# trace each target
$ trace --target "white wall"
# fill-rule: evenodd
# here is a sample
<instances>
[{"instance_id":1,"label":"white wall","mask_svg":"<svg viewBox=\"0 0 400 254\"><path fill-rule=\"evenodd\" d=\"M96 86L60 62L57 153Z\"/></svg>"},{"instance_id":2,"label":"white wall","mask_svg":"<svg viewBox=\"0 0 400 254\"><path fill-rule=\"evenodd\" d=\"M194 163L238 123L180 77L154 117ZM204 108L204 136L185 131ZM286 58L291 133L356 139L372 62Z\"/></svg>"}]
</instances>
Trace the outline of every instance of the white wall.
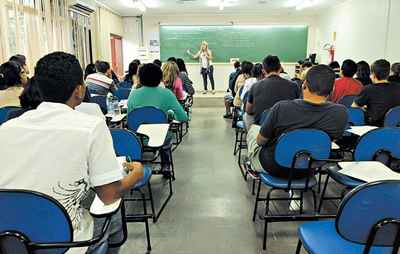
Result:
<instances>
[{"instance_id":1,"label":"white wall","mask_svg":"<svg viewBox=\"0 0 400 254\"><path fill-rule=\"evenodd\" d=\"M400 35L396 26L400 23L400 17L398 14L400 10L400 0L349 0L333 8L325 11L319 16L316 34L316 46L320 56L320 60L323 64L328 62L328 53L321 49L325 43L332 43L333 39L333 32L337 32L336 51L336 60L341 62L349 57L356 61L365 60L371 63L380 58L386 58L391 61L400 61L400 54L398 48L400 44ZM389 7L391 3L391 10L389 14Z\"/></svg>"},{"instance_id":2,"label":"white wall","mask_svg":"<svg viewBox=\"0 0 400 254\"><path fill-rule=\"evenodd\" d=\"M170 25L205 25L218 24L222 25L230 24L231 21L236 24L247 25L286 24L309 25L308 53L313 53L315 48L316 34L315 17L311 16L298 16L288 15L284 17L278 16L246 15L220 15L206 16L198 14L184 15L181 14L177 15L143 16L144 38L144 46L149 46L149 40L154 38L159 40L159 24ZM124 62L128 63L138 56L137 50L140 42L139 28L140 23L136 17L126 17L124 20ZM227 63L222 64L214 64L215 70L214 74L216 83L216 89L222 91L227 89L227 78L233 67ZM188 70L190 77L194 82L196 89L202 89L202 84L201 77L199 72L200 68L198 64L188 64ZM294 73L294 65L284 65L289 73ZM159 58L159 54L150 54L148 61Z\"/></svg>"}]
</instances>

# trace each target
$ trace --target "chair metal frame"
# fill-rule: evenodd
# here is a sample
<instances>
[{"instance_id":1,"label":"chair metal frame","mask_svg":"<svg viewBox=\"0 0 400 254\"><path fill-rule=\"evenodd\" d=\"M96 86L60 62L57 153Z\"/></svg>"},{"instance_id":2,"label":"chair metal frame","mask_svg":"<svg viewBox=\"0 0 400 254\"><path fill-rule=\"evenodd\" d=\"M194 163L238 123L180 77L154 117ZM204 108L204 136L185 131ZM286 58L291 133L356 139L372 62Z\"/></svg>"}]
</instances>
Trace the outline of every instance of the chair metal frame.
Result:
<instances>
[{"instance_id":1,"label":"chair metal frame","mask_svg":"<svg viewBox=\"0 0 400 254\"><path fill-rule=\"evenodd\" d=\"M154 154L153 158L147 160L143 159L143 163L160 164L157 160L160 156L159 150L164 146L158 147L149 147L145 145L144 138L149 138L144 135L136 132L138 127L139 129L140 124L134 128L130 128L129 123L129 116L136 111L134 110L128 114L128 120L127 125L128 129L136 134L140 138L142 145L142 149L143 153L149 152ZM169 154L171 167L171 171L172 175L168 178L169 193L166 199L162 204L158 213L156 213L154 221L155 222L157 221L172 197L174 193L172 183L175 179L175 170L172 153L172 145L171 143L171 148L168 150ZM145 108L150 108L157 111L165 115L165 122L159 122L162 123L168 123L168 118L166 114L161 110L156 107L151 106L142 107L135 110L139 110ZM157 175L162 174L161 170L152 170L152 174ZM142 124L146 124L146 120L140 123Z\"/></svg>"},{"instance_id":2,"label":"chair metal frame","mask_svg":"<svg viewBox=\"0 0 400 254\"><path fill-rule=\"evenodd\" d=\"M62 249L66 249L82 247L88 247L92 245L97 244L104 236L110 225L111 221L111 217L119 211L120 209L121 213L122 225L123 239L117 243L109 244L110 247L113 248L119 247L123 245L127 239L127 227L125 219L125 211L123 202L121 202L120 207L114 211L108 214L98 215L90 214L94 217L101 218L106 218L102 228L101 234L92 238L92 239L84 241L73 241L73 232L72 223L70 219L69 215L65 208L54 198L46 194L34 191L21 189L0 189L0 193L4 192L11 193L23 193L39 197L44 199L52 203L59 208L62 213L67 221L69 225L69 229L70 238L72 242L48 242L44 243L38 242L33 242L22 232L17 231L13 229L7 230L0 233L0 247L3 240L7 238L14 238L18 240L25 248L26 254L34 254L38 250Z\"/></svg>"},{"instance_id":3,"label":"chair metal frame","mask_svg":"<svg viewBox=\"0 0 400 254\"><path fill-rule=\"evenodd\" d=\"M265 198L260 198L260 194L262 182L261 179L258 179L258 186L252 220L255 221L258 207L258 202L262 201L266 201L266 207L264 215L262 218L264 220L263 249L265 250L267 246L267 241L268 223L273 222L298 221L310 220L316 218L317 204L316 194L312 185L310 188L309 183L311 178L315 177L316 169L312 167L314 162L322 162L326 160L314 159L309 151L303 150L299 150L294 155L291 162L291 168L289 168L289 177L287 180L287 188L279 188L271 186ZM270 201L300 201L299 215L269 215L269 207ZM304 188L299 189L297 188L292 188L293 176L295 170L299 170L295 167L299 159L305 159L307 160L307 167L302 169L308 171ZM309 191L312 191L313 198L314 212L311 216L303 214L304 193ZM293 197L293 193L287 198L274 198L270 195L275 191L281 191L288 192L293 190L300 191L300 197ZM292 132L308 130L313 130L311 129L299 129L281 135L280 139L286 135ZM326 218L326 216L319 216L319 218ZM325 132L325 134L330 141L330 139ZM314 131L322 132L323 131L315 130ZM277 145L280 141L278 139Z\"/></svg>"},{"instance_id":4,"label":"chair metal frame","mask_svg":"<svg viewBox=\"0 0 400 254\"><path fill-rule=\"evenodd\" d=\"M152 192L150 178L146 185L148 189L149 197L147 198L141 188L132 187L130 194L132 195L134 191L138 192L141 197L140 199L134 198L123 198L125 202L131 201L135 202L137 201L141 201L143 205L143 214L126 214L126 222L141 222L145 223L145 228L147 244L147 250L151 251L152 247L151 246L150 234L148 222L148 218L153 218L153 222L156 222L156 215L154 206L154 202ZM122 132L123 133L135 140L135 141L139 146L141 143L137 136L132 132L127 130L121 129L110 129L111 134L114 142L118 142L113 134L114 133ZM128 158L132 156L126 155L127 151L119 151L115 145L113 146L117 156L126 156L129 160L141 162L142 152L142 148L140 145L140 154L136 154L133 158ZM152 214L147 214L147 205L146 201L150 201L151 206Z\"/></svg>"}]
</instances>

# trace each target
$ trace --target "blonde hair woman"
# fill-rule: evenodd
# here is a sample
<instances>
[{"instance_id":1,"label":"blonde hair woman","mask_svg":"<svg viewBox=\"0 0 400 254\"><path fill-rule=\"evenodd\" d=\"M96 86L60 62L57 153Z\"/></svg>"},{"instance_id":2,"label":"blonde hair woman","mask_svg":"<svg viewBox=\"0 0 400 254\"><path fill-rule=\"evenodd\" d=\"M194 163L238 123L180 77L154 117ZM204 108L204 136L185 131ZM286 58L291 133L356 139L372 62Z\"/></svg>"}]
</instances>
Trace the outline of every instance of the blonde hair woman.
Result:
<instances>
[{"instance_id":1,"label":"blonde hair woman","mask_svg":"<svg viewBox=\"0 0 400 254\"><path fill-rule=\"evenodd\" d=\"M200 72L203 78L204 90L203 94L206 94L208 90L208 86L207 82L208 82L207 76L210 80L210 81L212 88L212 93L215 94L215 87L213 73L214 69L212 63L213 56L211 51L208 46L208 43L205 41L203 41L200 47L200 49L196 54L192 54L190 50L187 50L187 53L193 57L195 59L199 59L199 60L201 67L201 72Z\"/></svg>"},{"instance_id":2,"label":"blonde hair woman","mask_svg":"<svg viewBox=\"0 0 400 254\"><path fill-rule=\"evenodd\" d=\"M171 61L168 61L167 63L162 66L163 80L165 87L173 91L179 101L181 101L185 100L186 96L186 95L183 89L183 83L181 79L179 77L179 70L178 66L175 62Z\"/></svg>"}]
</instances>

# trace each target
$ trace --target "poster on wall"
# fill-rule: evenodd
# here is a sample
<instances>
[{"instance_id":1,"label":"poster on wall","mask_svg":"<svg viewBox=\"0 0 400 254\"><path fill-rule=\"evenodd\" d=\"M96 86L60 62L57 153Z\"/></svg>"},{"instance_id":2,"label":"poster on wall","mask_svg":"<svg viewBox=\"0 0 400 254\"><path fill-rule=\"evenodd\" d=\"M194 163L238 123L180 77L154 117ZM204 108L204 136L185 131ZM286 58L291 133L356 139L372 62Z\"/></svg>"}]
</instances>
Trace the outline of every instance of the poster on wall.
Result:
<instances>
[{"instance_id":1,"label":"poster on wall","mask_svg":"<svg viewBox=\"0 0 400 254\"><path fill-rule=\"evenodd\" d=\"M144 47L140 47L139 49L138 47L138 58L141 60L145 60L149 59L149 52L148 48Z\"/></svg>"},{"instance_id":2,"label":"poster on wall","mask_svg":"<svg viewBox=\"0 0 400 254\"><path fill-rule=\"evenodd\" d=\"M155 54L160 52L160 44L158 40L154 39L150 39L149 44L149 50L151 54Z\"/></svg>"}]
</instances>

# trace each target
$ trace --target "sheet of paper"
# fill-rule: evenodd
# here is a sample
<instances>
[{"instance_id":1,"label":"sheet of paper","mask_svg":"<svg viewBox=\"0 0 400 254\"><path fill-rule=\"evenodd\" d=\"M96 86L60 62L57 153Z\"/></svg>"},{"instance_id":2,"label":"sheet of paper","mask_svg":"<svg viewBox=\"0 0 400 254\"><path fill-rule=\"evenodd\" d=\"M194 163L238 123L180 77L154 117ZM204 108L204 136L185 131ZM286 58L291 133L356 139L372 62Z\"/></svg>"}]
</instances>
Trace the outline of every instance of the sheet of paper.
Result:
<instances>
[{"instance_id":1,"label":"sheet of paper","mask_svg":"<svg viewBox=\"0 0 400 254\"><path fill-rule=\"evenodd\" d=\"M164 143L168 133L169 128L169 124L141 124L136 132L145 135L149 138L148 146L151 147L161 147Z\"/></svg>"},{"instance_id":2,"label":"sheet of paper","mask_svg":"<svg viewBox=\"0 0 400 254\"><path fill-rule=\"evenodd\" d=\"M334 142L332 142L331 149L333 150L337 150L341 148Z\"/></svg>"},{"instance_id":3,"label":"sheet of paper","mask_svg":"<svg viewBox=\"0 0 400 254\"><path fill-rule=\"evenodd\" d=\"M342 169L339 172L342 174L367 182L371 182L385 180L400 180L400 174L393 171L389 168L380 162L374 161L362 161L360 162L340 162L339 165Z\"/></svg>"},{"instance_id":4,"label":"sheet of paper","mask_svg":"<svg viewBox=\"0 0 400 254\"><path fill-rule=\"evenodd\" d=\"M356 135L361 136L370 131L379 128L375 126L351 126L350 129L348 129L345 131Z\"/></svg>"},{"instance_id":5,"label":"sheet of paper","mask_svg":"<svg viewBox=\"0 0 400 254\"><path fill-rule=\"evenodd\" d=\"M121 199L120 199L113 203L108 205L105 205L100 199L97 195L96 195L94 200L90 208L90 212L91 214L100 215L108 214L114 212L119 208L121 201Z\"/></svg>"}]
</instances>

